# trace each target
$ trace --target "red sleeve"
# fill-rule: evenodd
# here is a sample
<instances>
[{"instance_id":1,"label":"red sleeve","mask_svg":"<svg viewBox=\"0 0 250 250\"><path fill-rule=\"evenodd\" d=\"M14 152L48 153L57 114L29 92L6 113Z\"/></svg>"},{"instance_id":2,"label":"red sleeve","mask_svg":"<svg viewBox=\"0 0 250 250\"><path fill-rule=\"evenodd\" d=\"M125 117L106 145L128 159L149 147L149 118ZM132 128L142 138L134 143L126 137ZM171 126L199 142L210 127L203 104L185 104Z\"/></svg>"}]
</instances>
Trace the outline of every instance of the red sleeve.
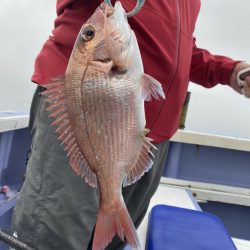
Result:
<instances>
[{"instance_id":1,"label":"red sleeve","mask_svg":"<svg viewBox=\"0 0 250 250\"><path fill-rule=\"evenodd\" d=\"M76 0L57 0L56 6L57 12L57 14L58 16L63 13L63 12L67 7L68 6L74 2Z\"/></svg>"},{"instance_id":2,"label":"red sleeve","mask_svg":"<svg viewBox=\"0 0 250 250\"><path fill-rule=\"evenodd\" d=\"M219 83L224 84L229 84L229 80L232 72L235 66L240 61L235 61L232 59L224 56L216 55L211 54L210 52L204 49L198 48L195 43L195 38L194 41L193 52L190 73L190 81L198 84L208 88L212 87Z\"/></svg>"}]
</instances>

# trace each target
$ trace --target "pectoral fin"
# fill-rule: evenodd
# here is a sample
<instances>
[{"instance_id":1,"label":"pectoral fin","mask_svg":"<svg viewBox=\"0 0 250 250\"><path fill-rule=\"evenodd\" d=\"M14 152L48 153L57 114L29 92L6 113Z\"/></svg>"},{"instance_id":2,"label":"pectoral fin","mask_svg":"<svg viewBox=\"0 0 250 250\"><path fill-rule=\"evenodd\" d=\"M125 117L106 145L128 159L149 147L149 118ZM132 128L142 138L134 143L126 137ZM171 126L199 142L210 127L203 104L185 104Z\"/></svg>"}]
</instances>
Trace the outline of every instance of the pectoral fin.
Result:
<instances>
[{"instance_id":1,"label":"pectoral fin","mask_svg":"<svg viewBox=\"0 0 250 250\"><path fill-rule=\"evenodd\" d=\"M155 79L152 77L146 74L143 74L142 81L142 96L145 101L150 101L152 97L155 99L159 99L159 97L162 97L164 99L165 99L165 95L162 88L161 84Z\"/></svg>"}]
</instances>

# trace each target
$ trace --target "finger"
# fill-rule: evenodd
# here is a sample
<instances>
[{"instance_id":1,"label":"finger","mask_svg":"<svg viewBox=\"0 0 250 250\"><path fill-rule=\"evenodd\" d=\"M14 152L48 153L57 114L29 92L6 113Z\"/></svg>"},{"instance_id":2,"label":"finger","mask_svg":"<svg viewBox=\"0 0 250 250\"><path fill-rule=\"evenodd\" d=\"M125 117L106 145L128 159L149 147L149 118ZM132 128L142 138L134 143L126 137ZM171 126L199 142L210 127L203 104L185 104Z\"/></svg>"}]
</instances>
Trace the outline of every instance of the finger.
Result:
<instances>
[{"instance_id":1,"label":"finger","mask_svg":"<svg viewBox=\"0 0 250 250\"><path fill-rule=\"evenodd\" d=\"M242 74L241 74L240 78L242 79L244 79L249 76L250 76L250 71L248 71ZM243 68L243 70L244 70L244 69Z\"/></svg>"},{"instance_id":2,"label":"finger","mask_svg":"<svg viewBox=\"0 0 250 250\"><path fill-rule=\"evenodd\" d=\"M242 94L242 87L239 86L236 80L232 82L230 86L236 91L241 94Z\"/></svg>"},{"instance_id":3,"label":"finger","mask_svg":"<svg viewBox=\"0 0 250 250\"><path fill-rule=\"evenodd\" d=\"M245 78L246 84L249 88L250 86L250 76L248 76Z\"/></svg>"},{"instance_id":4,"label":"finger","mask_svg":"<svg viewBox=\"0 0 250 250\"><path fill-rule=\"evenodd\" d=\"M250 98L250 87L249 87L246 85L242 87L242 93L245 97Z\"/></svg>"}]
</instances>

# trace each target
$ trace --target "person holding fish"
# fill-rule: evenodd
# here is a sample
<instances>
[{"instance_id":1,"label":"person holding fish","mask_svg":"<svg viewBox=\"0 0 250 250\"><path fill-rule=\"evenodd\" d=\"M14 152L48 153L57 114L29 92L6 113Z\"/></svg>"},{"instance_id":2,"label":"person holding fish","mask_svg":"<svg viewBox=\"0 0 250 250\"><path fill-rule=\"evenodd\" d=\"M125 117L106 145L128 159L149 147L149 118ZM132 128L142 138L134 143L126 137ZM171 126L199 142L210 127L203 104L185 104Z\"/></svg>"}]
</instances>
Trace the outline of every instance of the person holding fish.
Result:
<instances>
[{"instance_id":1,"label":"person holding fish","mask_svg":"<svg viewBox=\"0 0 250 250\"><path fill-rule=\"evenodd\" d=\"M87 1L57 0L57 16L52 34L46 42L36 60L32 81L38 84L31 107L30 126L33 137L31 153L28 163L26 176L13 217L12 232L20 239L38 250L123 249L127 242L134 249L141 249L136 229L140 224L147 210L149 203L159 184L166 158L169 139L178 129L181 111L190 80L207 88L220 84L229 86L237 92L250 97L250 65L224 56L214 55L203 49L197 47L193 34L200 7L200 0L165 1L139 0L135 8L133 0L116 1L114 8L109 1L103 2L96 0Z\"/></svg>"}]
</instances>

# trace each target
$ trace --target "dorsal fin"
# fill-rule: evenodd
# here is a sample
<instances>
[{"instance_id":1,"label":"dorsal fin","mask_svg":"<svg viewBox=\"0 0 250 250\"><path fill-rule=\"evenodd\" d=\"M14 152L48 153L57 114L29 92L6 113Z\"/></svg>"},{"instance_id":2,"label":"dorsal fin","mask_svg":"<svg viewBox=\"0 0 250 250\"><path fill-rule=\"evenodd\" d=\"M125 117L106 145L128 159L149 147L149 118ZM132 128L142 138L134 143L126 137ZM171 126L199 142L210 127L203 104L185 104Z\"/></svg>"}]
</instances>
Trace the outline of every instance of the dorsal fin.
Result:
<instances>
[{"instance_id":1,"label":"dorsal fin","mask_svg":"<svg viewBox=\"0 0 250 250\"><path fill-rule=\"evenodd\" d=\"M77 175L83 177L89 185L93 187L97 187L97 181L96 174L92 171L78 145L71 124L69 116L66 102L65 81L65 77L57 77L59 78L54 78L52 82L43 86L47 89L42 92L48 104L47 109L50 115L49 116L54 118L52 125L57 127L56 132L58 134L58 138L64 146L64 150L65 150L69 159L70 166Z\"/></svg>"},{"instance_id":2,"label":"dorsal fin","mask_svg":"<svg viewBox=\"0 0 250 250\"><path fill-rule=\"evenodd\" d=\"M142 146L141 151L137 160L137 161L128 174L124 179L123 184L124 187L130 185L134 183L141 178L144 174L144 173L149 171L153 165L153 161L151 157L154 157L153 153L151 152L151 148L158 149L150 142L153 140L149 139L151 138L145 137L144 138Z\"/></svg>"}]
</instances>

